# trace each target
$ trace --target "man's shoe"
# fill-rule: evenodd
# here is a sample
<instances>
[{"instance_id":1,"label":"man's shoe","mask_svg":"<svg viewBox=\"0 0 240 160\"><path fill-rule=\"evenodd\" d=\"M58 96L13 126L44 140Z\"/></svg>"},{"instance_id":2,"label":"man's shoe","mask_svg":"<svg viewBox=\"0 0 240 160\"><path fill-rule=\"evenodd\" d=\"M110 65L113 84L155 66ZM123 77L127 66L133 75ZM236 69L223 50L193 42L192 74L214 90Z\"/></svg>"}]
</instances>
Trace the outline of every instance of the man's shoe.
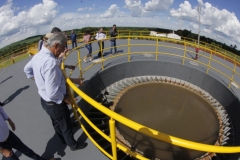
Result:
<instances>
[{"instance_id":1,"label":"man's shoe","mask_svg":"<svg viewBox=\"0 0 240 160\"><path fill-rule=\"evenodd\" d=\"M0 106L5 106L3 105L5 104L0 102Z\"/></svg>"},{"instance_id":2,"label":"man's shoe","mask_svg":"<svg viewBox=\"0 0 240 160\"><path fill-rule=\"evenodd\" d=\"M85 143L77 143L74 147L70 147L71 151L75 151L78 150L83 149L89 144Z\"/></svg>"}]
</instances>

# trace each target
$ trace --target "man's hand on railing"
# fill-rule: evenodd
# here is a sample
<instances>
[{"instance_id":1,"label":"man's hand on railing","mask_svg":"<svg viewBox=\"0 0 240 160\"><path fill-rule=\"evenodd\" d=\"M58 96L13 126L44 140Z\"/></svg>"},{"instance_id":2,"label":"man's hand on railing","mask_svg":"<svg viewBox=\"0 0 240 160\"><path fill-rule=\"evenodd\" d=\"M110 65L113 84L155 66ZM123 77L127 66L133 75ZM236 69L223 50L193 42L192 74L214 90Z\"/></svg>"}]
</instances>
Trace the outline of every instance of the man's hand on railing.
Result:
<instances>
[{"instance_id":1,"label":"man's hand on railing","mask_svg":"<svg viewBox=\"0 0 240 160\"><path fill-rule=\"evenodd\" d=\"M73 65L65 65L65 69L66 68L70 69L75 70L76 67Z\"/></svg>"}]
</instances>

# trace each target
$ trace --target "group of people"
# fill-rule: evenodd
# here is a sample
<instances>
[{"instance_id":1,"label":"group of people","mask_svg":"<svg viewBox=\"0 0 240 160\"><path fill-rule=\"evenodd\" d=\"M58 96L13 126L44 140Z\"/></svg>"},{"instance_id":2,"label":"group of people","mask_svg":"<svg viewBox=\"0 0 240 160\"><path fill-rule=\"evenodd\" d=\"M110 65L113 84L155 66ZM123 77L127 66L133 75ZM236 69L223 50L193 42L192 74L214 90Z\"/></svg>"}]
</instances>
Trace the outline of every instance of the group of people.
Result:
<instances>
[{"instance_id":1,"label":"group of people","mask_svg":"<svg viewBox=\"0 0 240 160\"><path fill-rule=\"evenodd\" d=\"M102 57L104 48L104 42L106 39L107 38L105 33L103 32L103 28L100 28L95 37L93 38L92 38L90 30L86 30L85 34L84 35L83 40L85 44L85 46L88 50L88 55L83 59L86 63L86 59L89 57L90 57L90 61L92 61L92 48L91 41L94 39L98 40L98 44L99 48L98 56L99 58ZM110 54L113 54L117 53L116 44L116 36L118 35L116 27L115 23L110 31L110 41L111 43ZM113 47L114 49L114 53L112 51Z\"/></svg>"},{"instance_id":2,"label":"group of people","mask_svg":"<svg viewBox=\"0 0 240 160\"><path fill-rule=\"evenodd\" d=\"M40 97L40 101L43 108L50 117L52 121L53 128L63 144L67 144L70 148L73 151L85 148L87 145L87 143L80 143L75 140L73 135L72 126L73 126L70 117L70 113L69 109L67 105L71 103L68 95L66 91L66 86L65 79L61 71L60 67L61 59L66 53L70 49L66 49L67 37L63 34L59 28L54 27L51 32L52 33L46 35L43 39L40 51L35 55L32 58L26 65L24 68L24 71L27 77L35 81ZM5 121L8 121L13 131L15 130L15 125L4 111L1 104L0 111L0 153L6 158L10 160L19 160L19 158L14 154L12 150L13 148L21 152L30 158L37 160L46 160L34 152L29 148L11 131L9 129ZM73 78L72 81L77 84L82 84L85 79L79 78ZM75 66L66 65L64 66L71 69L75 69ZM55 158L50 158L52 160Z\"/></svg>"},{"instance_id":3,"label":"group of people","mask_svg":"<svg viewBox=\"0 0 240 160\"><path fill-rule=\"evenodd\" d=\"M68 41L68 37L71 41L72 45L72 49L75 49L73 48L77 47L77 36L75 32L73 31L75 30L72 30L70 35L68 36L66 32L63 32L63 33L67 39ZM38 44L38 51L40 51L42 47L44 41L46 41L46 39L43 39L48 37L44 36L46 37L42 36L41 36L39 41ZM61 32L59 28L58 27L54 27L53 30L53 31L60 32ZM68 49L68 46L66 41L66 49Z\"/></svg>"},{"instance_id":4,"label":"group of people","mask_svg":"<svg viewBox=\"0 0 240 160\"><path fill-rule=\"evenodd\" d=\"M70 148L73 151L85 148L87 145L87 143L80 143L75 140L73 134L72 127L72 123L70 117L70 112L68 106L70 104L70 100L66 90L66 84L65 79L60 68L60 64L63 58L69 50L67 46L67 42L68 38L66 34L61 31L58 27L54 27L50 34L46 34L46 36L42 37L38 47L39 51L36 55L34 55L24 68L24 71L27 77L35 81L40 96L40 100L42 107L45 111L50 117L52 121L53 128L63 144L67 144ZM13 148L21 152L30 158L37 160L46 160L37 154L29 148L9 129L6 122L7 120L13 131L15 130L15 125L9 117L5 112L1 106L5 105L0 102L0 153L6 158L10 160L19 160L19 158L14 154L12 150ZM87 30L83 38L85 45L89 52L87 56L84 60L85 62L87 57L90 57L90 62L92 59L92 52L91 39L92 41L90 30ZM99 52L98 56L101 57L104 46L104 41L106 37L101 27L99 31L96 35L95 39L97 39L99 47ZM111 40L111 47L110 51L111 55L113 47L116 54L117 53L116 46L116 38L117 34L116 25L113 25L113 27L110 31ZM83 84L84 78L71 78L72 82L80 85ZM73 30L70 37L73 41L73 48L77 46L76 41L76 35ZM75 66L65 65L65 68L75 69ZM52 157L51 160L55 160Z\"/></svg>"}]
</instances>

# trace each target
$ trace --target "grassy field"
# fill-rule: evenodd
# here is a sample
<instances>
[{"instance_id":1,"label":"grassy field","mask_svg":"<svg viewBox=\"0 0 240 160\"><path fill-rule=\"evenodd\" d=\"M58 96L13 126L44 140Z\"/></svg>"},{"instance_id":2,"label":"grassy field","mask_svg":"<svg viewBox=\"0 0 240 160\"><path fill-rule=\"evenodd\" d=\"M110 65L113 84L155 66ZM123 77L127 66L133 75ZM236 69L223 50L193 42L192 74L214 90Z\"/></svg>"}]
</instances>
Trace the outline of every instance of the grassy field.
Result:
<instances>
[{"instance_id":1,"label":"grassy field","mask_svg":"<svg viewBox=\"0 0 240 160\"><path fill-rule=\"evenodd\" d=\"M29 57L29 54L27 53L20 55L16 57L9 59L0 64L0 69L5 68L11 65L20 61Z\"/></svg>"}]
</instances>

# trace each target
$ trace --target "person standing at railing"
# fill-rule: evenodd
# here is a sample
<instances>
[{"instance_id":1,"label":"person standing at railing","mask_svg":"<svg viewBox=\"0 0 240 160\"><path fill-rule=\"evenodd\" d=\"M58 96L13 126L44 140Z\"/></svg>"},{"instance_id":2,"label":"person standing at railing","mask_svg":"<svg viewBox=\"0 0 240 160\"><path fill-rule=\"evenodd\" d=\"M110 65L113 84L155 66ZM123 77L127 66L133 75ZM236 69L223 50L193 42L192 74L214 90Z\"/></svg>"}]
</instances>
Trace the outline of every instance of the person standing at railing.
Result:
<instances>
[{"instance_id":1,"label":"person standing at railing","mask_svg":"<svg viewBox=\"0 0 240 160\"><path fill-rule=\"evenodd\" d=\"M90 57L90 61L92 61L92 46L90 42L91 42L91 34L90 30L86 30L86 32L83 38L83 40L85 44L85 46L88 50L88 55L83 59L85 63L87 61L85 60L89 57Z\"/></svg>"},{"instance_id":2,"label":"person standing at railing","mask_svg":"<svg viewBox=\"0 0 240 160\"><path fill-rule=\"evenodd\" d=\"M43 36L41 36L39 41L38 44L38 51L40 51L43 45L44 40L43 42Z\"/></svg>"},{"instance_id":3,"label":"person standing at railing","mask_svg":"<svg viewBox=\"0 0 240 160\"><path fill-rule=\"evenodd\" d=\"M98 57L100 58L103 54L102 55L104 48L104 40L106 39L106 35L103 31L103 28L100 28L98 33L96 35L95 39L99 40L98 41L99 49Z\"/></svg>"},{"instance_id":4,"label":"person standing at railing","mask_svg":"<svg viewBox=\"0 0 240 160\"><path fill-rule=\"evenodd\" d=\"M64 33L63 31L63 33L67 39L68 41L68 36L65 31ZM66 45L65 49L68 49L68 43L66 43Z\"/></svg>"},{"instance_id":5,"label":"person standing at railing","mask_svg":"<svg viewBox=\"0 0 240 160\"><path fill-rule=\"evenodd\" d=\"M197 46L195 49L196 53L195 60L198 60L198 56L199 48Z\"/></svg>"},{"instance_id":6,"label":"person standing at railing","mask_svg":"<svg viewBox=\"0 0 240 160\"><path fill-rule=\"evenodd\" d=\"M72 30L70 36L70 37L72 44L72 49L75 49L73 48L77 47L77 36L74 31L75 30ZM75 44L75 47L74 46Z\"/></svg>"},{"instance_id":7,"label":"person standing at railing","mask_svg":"<svg viewBox=\"0 0 240 160\"><path fill-rule=\"evenodd\" d=\"M85 148L87 145L87 143L79 143L74 139L72 129L70 116L70 112L67 104L70 104L70 99L66 92L66 86L65 79L59 66L56 60L62 52L66 52L65 45L67 40L64 34L57 32L59 33L54 33L47 39L46 47L43 47L42 50L33 57L27 67L25 66L24 70L28 78L34 79L38 89L38 92L41 98L41 104L43 108L50 117L52 121L53 126L58 136L61 140L63 144L67 144L72 151Z\"/></svg>"},{"instance_id":8,"label":"person standing at railing","mask_svg":"<svg viewBox=\"0 0 240 160\"><path fill-rule=\"evenodd\" d=\"M52 34L54 33L58 33L62 32L60 28L56 27L54 27L53 29L52 27L51 33L46 34L43 39L44 39L44 41L42 47L42 48L46 48L47 46L47 41ZM70 78L71 81L76 84L81 85L82 85L85 79L86 78ZM25 65L24 71L27 75L32 72L31 64L30 60L26 66ZM66 52L62 52L56 60L59 66L59 68L62 62L62 56L63 58L66 54ZM75 66L71 65L65 65L65 69L66 68L74 70L75 68Z\"/></svg>"},{"instance_id":9,"label":"person standing at railing","mask_svg":"<svg viewBox=\"0 0 240 160\"><path fill-rule=\"evenodd\" d=\"M28 157L35 160L46 160L34 152L21 141L9 128L6 122L7 120L13 131L15 131L16 128L14 123L13 122L5 112L1 106L0 107L0 153L8 160L19 160L19 159L14 153L12 150L13 148L22 153ZM49 159L52 160L54 160L54 158Z\"/></svg>"},{"instance_id":10,"label":"person standing at railing","mask_svg":"<svg viewBox=\"0 0 240 160\"><path fill-rule=\"evenodd\" d=\"M114 24L112 29L110 31L110 38L111 36L110 41L111 43L110 54L114 54L117 53L116 44L116 38L115 37L119 34L117 32L116 25ZM112 49L114 48L114 53L112 53Z\"/></svg>"}]
</instances>

